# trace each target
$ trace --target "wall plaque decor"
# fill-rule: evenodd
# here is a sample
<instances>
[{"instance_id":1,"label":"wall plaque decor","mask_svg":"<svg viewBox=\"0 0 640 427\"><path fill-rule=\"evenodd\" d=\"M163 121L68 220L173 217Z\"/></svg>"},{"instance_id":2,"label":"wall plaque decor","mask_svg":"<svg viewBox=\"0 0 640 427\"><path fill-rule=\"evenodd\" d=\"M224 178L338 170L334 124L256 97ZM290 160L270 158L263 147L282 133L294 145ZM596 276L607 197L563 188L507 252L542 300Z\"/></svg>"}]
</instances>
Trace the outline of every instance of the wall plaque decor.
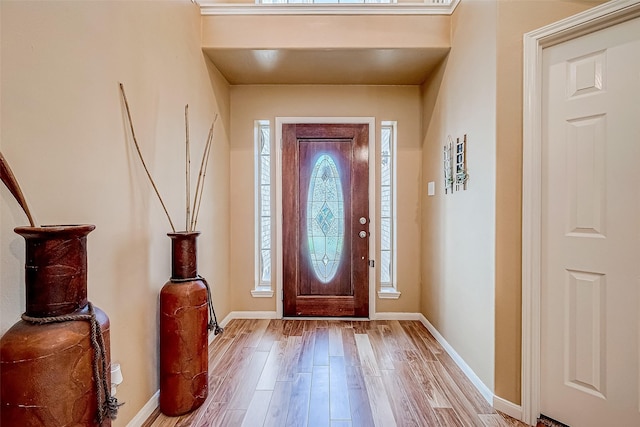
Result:
<instances>
[{"instance_id":1,"label":"wall plaque decor","mask_svg":"<svg viewBox=\"0 0 640 427\"><path fill-rule=\"evenodd\" d=\"M456 191L462 190L466 190L467 186L467 182L469 178L467 171L466 160L466 151L467 135L465 134L461 142L460 138L458 138L456 140L454 152L455 152L455 174L454 178Z\"/></svg>"},{"instance_id":2,"label":"wall plaque decor","mask_svg":"<svg viewBox=\"0 0 640 427\"><path fill-rule=\"evenodd\" d=\"M453 193L453 177L452 154L452 145L453 145L451 136L448 136L446 144L443 147L443 164L444 184L445 194Z\"/></svg>"}]
</instances>

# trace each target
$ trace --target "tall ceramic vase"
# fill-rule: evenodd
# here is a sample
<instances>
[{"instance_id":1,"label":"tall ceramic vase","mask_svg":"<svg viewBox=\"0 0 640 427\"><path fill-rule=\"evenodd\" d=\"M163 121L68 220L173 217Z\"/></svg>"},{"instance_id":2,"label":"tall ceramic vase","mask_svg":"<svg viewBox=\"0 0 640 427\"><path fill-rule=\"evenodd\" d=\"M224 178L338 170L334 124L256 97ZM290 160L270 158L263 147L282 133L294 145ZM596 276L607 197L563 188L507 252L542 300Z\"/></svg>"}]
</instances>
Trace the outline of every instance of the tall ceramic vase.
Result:
<instances>
[{"instance_id":1,"label":"tall ceramic vase","mask_svg":"<svg viewBox=\"0 0 640 427\"><path fill-rule=\"evenodd\" d=\"M163 287L160 294L160 393L159 402L162 413L169 416L176 416L188 413L201 406L208 394L208 308L207 287L197 273L196 239L200 232L178 232L167 234L171 239L172 273L171 278Z\"/></svg>"},{"instance_id":2,"label":"tall ceramic vase","mask_svg":"<svg viewBox=\"0 0 640 427\"><path fill-rule=\"evenodd\" d=\"M34 426L111 426L111 420L103 411L109 397L104 385L110 383L109 357L109 319L105 313L87 301L87 265L86 236L95 228L93 224L67 226L19 227L14 230L26 240L25 282L26 286L26 311L21 320L8 330L0 340L0 382L1 394L0 425L25 427Z\"/></svg>"}]
</instances>

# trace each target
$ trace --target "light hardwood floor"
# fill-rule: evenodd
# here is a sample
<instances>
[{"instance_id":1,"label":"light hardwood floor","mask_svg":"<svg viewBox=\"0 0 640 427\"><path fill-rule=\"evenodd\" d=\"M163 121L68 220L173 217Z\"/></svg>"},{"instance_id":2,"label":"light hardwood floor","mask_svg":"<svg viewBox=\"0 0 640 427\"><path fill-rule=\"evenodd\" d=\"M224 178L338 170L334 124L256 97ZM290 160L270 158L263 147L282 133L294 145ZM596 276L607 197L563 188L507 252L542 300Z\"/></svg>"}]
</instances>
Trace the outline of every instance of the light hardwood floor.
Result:
<instances>
[{"instance_id":1,"label":"light hardwood floor","mask_svg":"<svg viewBox=\"0 0 640 427\"><path fill-rule=\"evenodd\" d=\"M167 417L156 410L142 427L215 426L331 427L454 426L503 427L527 425L494 410L482 397L440 345L419 321L257 320L233 320L209 346L209 395L204 404L194 412L180 417Z\"/></svg>"}]
</instances>

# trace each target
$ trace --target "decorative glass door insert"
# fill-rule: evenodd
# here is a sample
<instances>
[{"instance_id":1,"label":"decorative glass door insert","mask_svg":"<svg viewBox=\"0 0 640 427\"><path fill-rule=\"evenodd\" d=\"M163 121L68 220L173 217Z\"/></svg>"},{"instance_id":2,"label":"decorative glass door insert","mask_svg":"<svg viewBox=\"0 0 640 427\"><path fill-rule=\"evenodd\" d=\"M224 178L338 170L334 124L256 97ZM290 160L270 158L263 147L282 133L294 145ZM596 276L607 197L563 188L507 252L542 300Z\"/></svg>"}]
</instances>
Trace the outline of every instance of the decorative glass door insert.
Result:
<instances>
[{"instance_id":1,"label":"decorative glass door insert","mask_svg":"<svg viewBox=\"0 0 640 427\"><path fill-rule=\"evenodd\" d=\"M312 171L306 206L307 226L307 232L310 260L316 277L323 283L328 283L335 275L341 260L344 237L344 204L341 179L335 162L330 154L322 154L316 161Z\"/></svg>"}]
</instances>

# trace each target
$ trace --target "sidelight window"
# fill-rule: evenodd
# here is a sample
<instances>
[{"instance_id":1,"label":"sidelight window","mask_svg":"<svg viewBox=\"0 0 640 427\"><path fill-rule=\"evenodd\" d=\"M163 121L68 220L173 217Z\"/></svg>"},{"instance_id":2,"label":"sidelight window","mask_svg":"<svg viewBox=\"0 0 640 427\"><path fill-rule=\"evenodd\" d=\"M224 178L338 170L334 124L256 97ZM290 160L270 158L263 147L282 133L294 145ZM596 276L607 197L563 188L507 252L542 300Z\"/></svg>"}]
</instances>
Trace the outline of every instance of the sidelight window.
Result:
<instances>
[{"instance_id":1,"label":"sidelight window","mask_svg":"<svg viewBox=\"0 0 640 427\"><path fill-rule=\"evenodd\" d=\"M253 297L269 297L273 296L272 285L272 208L271 161L271 130L269 121L260 120L255 122L255 191L256 245L256 273L255 288L252 292Z\"/></svg>"},{"instance_id":2,"label":"sidelight window","mask_svg":"<svg viewBox=\"0 0 640 427\"><path fill-rule=\"evenodd\" d=\"M380 168L381 172L380 179L380 211L381 215L380 238L380 290L379 297L384 298L397 298L399 294L396 288L396 199L395 195L396 185L396 122L382 121L381 129Z\"/></svg>"}]
</instances>

